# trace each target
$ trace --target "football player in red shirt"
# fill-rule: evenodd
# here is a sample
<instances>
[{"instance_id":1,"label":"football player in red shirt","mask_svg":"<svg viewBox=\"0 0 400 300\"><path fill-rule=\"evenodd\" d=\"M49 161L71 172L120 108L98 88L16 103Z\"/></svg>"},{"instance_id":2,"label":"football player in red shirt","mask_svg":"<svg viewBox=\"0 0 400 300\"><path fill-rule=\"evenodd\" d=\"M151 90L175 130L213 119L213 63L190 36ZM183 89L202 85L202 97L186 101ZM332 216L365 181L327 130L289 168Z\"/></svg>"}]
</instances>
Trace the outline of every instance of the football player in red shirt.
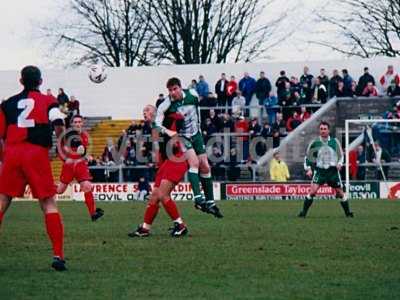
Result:
<instances>
[{"instance_id":1,"label":"football player in red shirt","mask_svg":"<svg viewBox=\"0 0 400 300\"><path fill-rule=\"evenodd\" d=\"M170 195L174 188L183 178L188 169L188 165L180 148L179 140L176 138L165 144L172 146L173 157L167 157L168 151L160 151L160 159L164 159L159 168L156 174L154 189L148 202L144 216L144 221L134 232L127 234L131 237L146 237L150 235L150 230L153 222L159 210L160 202L174 223L171 233L171 237L180 237L186 235L188 231L181 217L175 202L172 200ZM183 121L183 117L179 114L175 113L165 117L165 121L169 122L169 126L165 126L171 130L178 131L179 125ZM153 123L156 109L151 105L147 105L143 111L145 122ZM153 128L152 133L153 142L158 140L158 131Z\"/></svg>"},{"instance_id":2,"label":"football player in red shirt","mask_svg":"<svg viewBox=\"0 0 400 300\"><path fill-rule=\"evenodd\" d=\"M60 182L57 188L57 194L63 194L71 182L75 179L80 185L81 191L84 192L85 203L92 221L95 221L103 216L104 212L101 208L97 208L94 199L91 182L92 178L89 171L87 161L85 157L89 144L89 136L87 132L83 130L84 121L82 115L75 115L71 118L70 125L71 123L71 128L67 130L61 142L62 144L59 148L61 147L60 158L64 161L60 178Z\"/></svg>"},{"instance_id":3,"label":"football player in red shirt","mask_svg":"<svg viewBox=\"0 0 400 300\"><path fill-rule=\"evenodd\" d=\"M39 199L39 204L44 214L46 229L53 248L53 258L52 267L58 271L66 270L64 258L63 246L64 230L61 216L59 212L54 198L56 191L49 159L49 150L52 144L52 125L54 127L57 137L62 135L64 128L64 116L59 110L57 100L52 96L43 95L38 89L42 82L41 72L36 66L27 66L22 69L20 82L24 87L22 92L1 103L0 112L0 139L4 140L3 159L0 177L0 224L3 220L4 215L11 203L13 197L23 197L27 184L29 184L34 198Z\"/></svg>"}]
</instances>

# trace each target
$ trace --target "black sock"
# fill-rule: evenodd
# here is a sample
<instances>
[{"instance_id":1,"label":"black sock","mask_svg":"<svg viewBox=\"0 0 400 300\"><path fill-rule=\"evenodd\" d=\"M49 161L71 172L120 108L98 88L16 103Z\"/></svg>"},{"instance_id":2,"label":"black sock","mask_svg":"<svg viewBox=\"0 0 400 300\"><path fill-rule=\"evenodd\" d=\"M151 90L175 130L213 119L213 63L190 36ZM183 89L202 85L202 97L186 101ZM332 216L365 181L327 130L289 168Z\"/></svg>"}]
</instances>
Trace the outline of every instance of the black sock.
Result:
<instances>
[{"instance_id":1,"label":"black sock","mask_svg":"<svg viewBox=\"0 0 400 300\"><path fill-rule=\"evenodd\" d=\"M311 206L312 205L314 196L310 196L312 195L308 196L307 196L304 202L303 206L303 210L304 214L306 214Z\"/></svg>"},{"instance_id":2,"label":"black sock","mask_svg":"<svg viewBox=\"0 0 400 300\"><path fill-rule=\"evenodd\" d=\"M340 201L340 203L346 215L350 214L350 210L348 201Z\"/></svg>"}]
</instances>

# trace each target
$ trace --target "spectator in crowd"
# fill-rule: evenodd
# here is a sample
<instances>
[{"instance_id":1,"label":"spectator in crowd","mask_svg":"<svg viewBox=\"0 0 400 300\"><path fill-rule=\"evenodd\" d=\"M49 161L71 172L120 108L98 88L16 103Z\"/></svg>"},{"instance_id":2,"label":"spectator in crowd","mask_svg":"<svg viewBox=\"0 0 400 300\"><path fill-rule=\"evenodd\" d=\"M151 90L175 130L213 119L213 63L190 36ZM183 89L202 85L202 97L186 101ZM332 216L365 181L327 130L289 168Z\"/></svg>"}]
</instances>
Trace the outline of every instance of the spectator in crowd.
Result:
<instances>
[{"instance_id":1,"label":"spectator in crowd","mask_svg":"<svg viewBox=\"0 0 400 300\"><path fill-rule=\"evenodd\" d=\"M265 111L266 111L268 117L268 121L271 125L275 120L275 118L277 110L276 106L278 105L278 100L276 96L272 93L270 93L270 96L265 99L264 102Z\"/></svg>"},{"instance_id":2,"label":"spectator in crowd","mask_svg":"<svg viewBox=\"0 0 400 300\"><path fill-rule=\"evenodd\" d=\"M268 122L264 122L263 128L262 128L261 132L261 136L265 139L267 139L272 136L272 129L269 123Z\"/></svg>"},{"instance_id":3,"label":"spectator in crowd","mask_svg":"<svg viewBox=\"0 0 400 300\"><path fill-rule=\"evenodd\" d=\"M239 89L244 97L246 101L246 106L250 105L251 99L255 91L256 86L256 82L255 79L250 76L248 72L246 72L245 71L244 76L239 82Z\"/></svg>"},{"instance_id":4,"label":"spectator in crowd","mask_svg":"<svg viewBox=\"0 0 400 300\"><path fill-rule=\"evenodd\" d=\"M126 130L127 135L136 135L136 131L138 130L138 125L137 125L135 120L132 120L130 125Z\"/></svg>"},{"instance_id":5,"label":"spectator in crowd","mask_svg":"<svg viewBox=\"0 0 400 300\"><path fill-rule=\"evenodd\" d=\"M148 181L145 177L141 176L138 183L138 187L137 200L143 201L145 200L147 196L149 196L151 191L151 187Z\"/></svg>"},{"instance_id":6,"label":"spectator in crowd","mask_svg":"<svg viewBox=\"0 0 400 300\"><path fill-rule=\"evenodd\" d=\"M397 85L395 79L393 79L390 86L387 89L387 94L389 97L393 97L400 96L400 83L398 84Z\"/></svg>"},{"instance_id":7,"label":"spectator in crowd","mask_svg":"<svg viewBox=\"0 0 400 300\"><path fill-rule=\"evenodd\" d=\"M368 82L363 91L362 92L361 96L368 97L372 96L374 97L378 96L378 91L376 87L374 86L373 82Z\"/></svg>"},{"instance_id":8,"label":"spectator in crowd","mask_svg":"<svg viewBox=\"0 0 400 300\"><path fill-rule=\"evenodd\" d=\"M357 88L357 82L353 80L351 83L351 87L350 92L351 96L354 97L356 96Z\"/></svg>"},{"instance_id":9,"label":"spectator in crowd","mask_svg":"<svg viewBox=\"0 0 400 300\"><path fill-rule=\"evenodd\" d=\"M212 122L210 118L207 118L205 123L202 124L202 129L204 141L205 145L213 134L217 132L217 130L213 123Z\"/></svg>"},{"instance_id":10,"label":"spectator in crowd","mask_svg":"<svg viewBox=\"0 0 400 300\"><path fill-rule=\"evenodd\" d=\"M313 84L313 80L314 76L313 75L309 73L309 69L306 65L303 70L303 73L300 78L300 82L302 85L307 84L307 86L310 90L312 88Z\"/></svg>"},{"instance_id":11,"label":"spectator in crowd","mask_svg":"<svg viewBox=\"0 0 400 300\"><path fill-rule=\"evenodd\" d=\"M368 82L372 82L372 83L375 87L375 80L373 76L369 73L369 69L368 67L364 67L364 74L360 77L358 82L356 94L359 96L362 95L362 94L366 87L368 83Z\"/></svg>"},{"instance_id":12,"label":"spectator in crowd","mask_svg":"<svg viewBox=\"0 0 400 300\"><path fill-rule=\"evenodd\" d=\"M133 166L137 164L136 157L135 143L135 139L130 140L129 138L126 142L126 146L124 156L124 161L125 165L129 166Z\"/></svg>"},{"instance_id":13,"label":"spectator in crowd","mask_svg":"<svg viewBox=\"0 0 400 300\"><path fill-rule=\"evenodd\" d=\"M307 82L303 82L301 86L301 90L300 101L301 104L310 104L313 97L313 87L310 87Z\"/></svg>"},{"instance_id":14,"label":"spectator in crowd","mask_svg":"<svg viewBox=\"0 0 400 300\"><path fill-rule=\"evenodd\" d=\"M199 96L204 98L209 96L209 86L205 79L203 75L200 75L199 77L199 81L198 81L196 86L196 90Z\"/></svg>"},{"instance_id":15,"label":"spectator in crowd","mask_svg":"<svg viewBox=\"0 0 400 300\"><path fill-rule=\"evenodd\" d=\"M78 115L80 115L80 103L76 98L76 97L72 95L70 98L70 101L68 103L68 111L71 116Z\"/></svg>"},{"instance_id":16,"label":"spectator in crowd","mask_svg":"<svg viewBox=\"0 0 400 300\"><path fill-rule=\"evenodd\" d=\"M233 122L229 113L225 113L223 114L222 127L222 132L234 132L234 122Z\"/></svg>"},{"instance_id":17,"label":"spectator in crowd","mask_svg":"<svg viewBox=\"0 0 400 300\"><path fill-rule=\"evenodd\" d=\"M347 69L343 69L342 71L344 86L344 88L348 90L352 90L352 84L353 80L351 76L349 74Z\"/></svg>"},{"instance_id":18,"label":"spectator in crowd","mask_svg":"<svg viewBox=\"0 0 400 300\"><path fill-rule=\"evenodd\" d=\"M242 95L242 93L239 89L236 93L236 97L232 100L232 114L236 117L240 117L238 116L243 115L243 110L246 104L245 96L244 98Z\"/></svg>"},{"instance_id":19,"label":"spectator in crowd","mask_svg":"<svg viewBox=\"0 0 400 300\"><path fill-rule=\"evenodd\" d=\"M320 83L326 87L326 88L328 92L330 82L329 78L326 74L326 72L324 68L321 68L320 70L320 74L317 78L319 79Z\"/></svg>"},{"instance_id":20,"label":"spectator in crowd","mask_svg":"<svg viewBox=\"0 0 400 300\"><path fill-rule=\"evenodd\" d=\"M286 182L290 177L289 171L286 163L281 159L279 151L275 151L273 155L273 159L271 160L270 167L270 177L272 181L279 182Z\"/></svg>"},{"instance_id":21,"label":"spectator in crowd","mask_svg":"<svg viewBox=\"0 0 400 300\"><path fill-rule=\"evenodd\" d=\"M228 107L230 107L232 103L233 98L236 97L236 91L238 90L238 86L237 82L235 78L235 76L231 76L230 79L229 83L228 81L227 92L227 97L228 95L227 101Z\"/></svg>"},{"instance_id":22,"label":"spectator in crowd","mask_svg":"<svg viewBox=\"0 0 400 300\"><path fill-rule=\"evenodd\" d=\"M117 151L120 151L123 141L126 140L127 134L126 130L122 130L120 137L118 138L117 145Z\"/></svg>"},{"instance_id":23,"label":"spectator in crowd","mask_svg":"<svg viewBox=\"0 0 400 300\"><path fill-rule=\"evenodd\" d=\"M293 76L291 76L290 80L290 84L292 92L293 93L298 92L300 95L302 90L302 85L299 81L297 77Z\"/></svg>"},{"instance_id":24,"label":"spectator in crowd","mask_svg":"<svg viewBox=\"0 0 400 300\"><path fill-rule=\"evenodd\" d=\"M312 81L314 81L314 85L313 90L314 90L312 99L312 103L317 104L322 104L326 103L328 95L327 90L327 88L321 83L319 78L316 78Z\"/></svg>"},{"instance_id":25,"label":"spectator in crowd","mask_svg":"<svg viewBox=\"0 0 400 300\"><path fill-rule=\"evenodd\" d=\"M161 103L164 102L165 99L164 94L160 93L158 96L158 99L156 101L156 107L158 108Z\"/></svg>"},{"instance_id":26,"label":"spectator in crowd","mask_svg":"<svg viewBox=\"0 0 400 300\"><path fill-rule=\"evenodd\" d=\"M236 137L237 144L241 144L243 145L242 152L243 157L242 157L244 161L248 161L247 160L249 156L249 134L248 136L249 130L249 125L248 123L243 116L240 116L236 122L235 123L235 131L238 135ZM242 134L244 135L239 135Z\"/></svg>"},{"instance_id":27,"label":"spectator in crowd","mask_svg":"<svg viewBox=\"0 0 400 300\"><path fill-rule=\"evenodd\" d=\"M331 98L335 96L337 96L338 86L339 86L339 82L343 82L343 80L341 76L340 77L339 72L337 69L333 69L333 74L330 80L329 81L329 98Z\"/></svg>"},{"instance_id":28,"label":"spectator in crowd","mask_svg":"<svg viewBox=\"0 0 400 300\"><path fill-rule=\"evenodd\" d=\"M264 102L269 96L272 88L269 79L265 77L265 72L261 71L260 74L260 78L257 80L255 89L255 93L259 103L259 105L263 105Z\"/></svg>"},{"instance_id":29,"label":"spectator in crowd","mask_svg":"<svg viewBox=\"0 0 400 300\"><path fill-rule=\"evenodd\" d=\"M104 149L102 155L102 161L105 162L114 162L114 158L113 156L116 151L115 152L115 147L113 142L111 138L108 138L107 143L107 144Z\"/></svg>"},{"instance_id":30,"label":"spectator in crowd","mask_svg":"<svg viewBox=\"0 0 400 300\"><path fill-rule=\"evenodd\" d=\"M279 95L281 91L281 90L285 89L286 83L286 82L290 82L289 78L286 76L286 72L284 70L280 71L280 78L279 76L275 84L275 85L277 88L277 95Z\"/></svg>"},{"instance_id":31,"label":"spectator in crowd","mask_svg":"<svg viewBox=\"0 0 400 300\"><path fill-rule=\"evenodd\" d=\"M226 78L226 74L222 72L221 77L217 82L215 86L215 92L217 95L218 102L218 106L220 106L224 107L227 105L228 91L228 81Z\"/></svg>"},{"instance_id":32,"label":"spectator in crowd","mask_svg":"<svg viewBox=\"0 0 400 300\"><path fill-rule=\"evenodd\" d=\"M352 97L353 95L351 91L352 90L349 90L345 89L344 83L343 81L339 81L338 84L338 86L336 90L336 97L340 98L345 97Z\"/></svg>"},{"instance_id":33,"label":"spectator in crowd","mask_svg":"<svg viewBox=\"0 0 400 300\"><path fill-rule=\"evenodd\" d=\"M302 105L304 106L301 106L300 118L301 122L303 122L310 118L311 116L310 112L308 112L306 106Z\"/></svg>"},{"instance_id":34,"label":"spectator in crowd","mask_svg":"<svg viewBox=\"0 0 400 300\"><path fill-rule=\"evenodd\" d=\"M223 168L224 161L223 158L223 149L217 145L212 146L212 153L213 159L210 159L211 167L211 172L214 179L215 180L225 180L225 168Z\"/></svg>"},{"instance_id":35,"label":"spectator in crowd","mask_svg":"<svg viewBox=\"0 0 400 300\"><path fill-rule=\"evenodd\" d=\"M285 88L280 90L280 92L278 95L278 104L281 106L287 106L291 105L291 98L292 92L290 82L285 82Z\"/></svg>"},{"instance_id":36,"label":"spectator in crowd","mask_svg":"<svg viewBox=\"0 0 400 300\"><path fill-rule=\"evenodd\" d=\"M379 164L386 163L391 162L391 158L389 152L385 149L382 148L378 142L375 142L375 150L372 149L371 154L371 158L373 163ZM382 180L383 178L381 170L379 166L379 165L376 168L376 179L378 180ZM382 166L382 169L384 174L386 178L388 178L389 168L389 166Z\"/></svg>"},{"instance_id":37,"label":"spectator in crowd","mask_svg":"<svg viewBox=\"0 0 400 300\"><path fill-rule=\"evenodd\" d=\"M222 126L222 120L220 116L216 114L215 110L210 108L208 118L210 119L212 123L215 127L218 133L221 130Z\"/></svg>"},{"instance_id":38,"label":"spectator in crowd","mask_svg":"<svg viewBox=\"0 0 400 300\"><path fill-rule=\"evenodd\" d=\"M62 107L66 106L69 101L69 98L67 94L65 93L63 88L59 88L57 98L57 100L60 106Z\"/></svg>"},{"instance_id":39,"label":"spectator in crowd","mask_svg":"<svg viewBox=\"0 0 400 300\"><path fill-rule=\"evenodd\" d=\"M387 94L387 90L393 79L395 80L396 85L399 85L400 83L400 77L397 73L396 75L394 69L393 65L389 65L387 68L387 71L381 76L380 81L379 79L382 88L382 92L383 94Z\"/></svg>"},{"instance_id":40,"label":"spectator in crowd","mask_svg":"<svg viewBox=\"0 0 400 300\"><path fill-rule=\"evenodd\" d=\"M261 131L261 127L259 123L258 118L253 118L249 124L249 129L250 136L251 138L255 138L255 137L260 135Z\"/></svg>"},{"instance_id":41,"label":"spectator in crowd","mask_svg":"<svg viewBox=\"0 0 400 300\"><path fill-rule=\"evenodd\" d=\"M49 88L46 90L46 95L49 96L53 96L52 90Z\"/></svg>"},{"instance_id":42,"label":"spectator in crowd","mask_svg":"<svg viewBox=\"0 0 400 300\"><path fill-rule=\"evenodd\" d=\"M279 147L280 143L280 139L281 137L285 137L287 135L286 130L286 125L283 119L283 117L282 113L277 113L275 122L271 124L272 132L273 144L273 148L275 148Z\"/></svg>"},{"instance_id":43,"label":"spectator in crowd","mask_svg":"<svg viewBox=\"0 0 400 300\"><path fill-rule=\"evenodd\" d=\"M190 85L189 83L188 89L193 89L197 91L197 81L196 79L192 79Z\"/></svg>"},{"instance_id":44,"label":"spectator in crowd","mask_svg":"<svg viewBox=\"0 0 400 300\"><path fill-rule=\"evenodd\" d=\"M286 123L286 126L287 132L291 132L292 131L296 128L301 124L301 120L300 116L297 111L295 111L291 114L293 115L289 117Z\"/></svg>"}]
</instances>

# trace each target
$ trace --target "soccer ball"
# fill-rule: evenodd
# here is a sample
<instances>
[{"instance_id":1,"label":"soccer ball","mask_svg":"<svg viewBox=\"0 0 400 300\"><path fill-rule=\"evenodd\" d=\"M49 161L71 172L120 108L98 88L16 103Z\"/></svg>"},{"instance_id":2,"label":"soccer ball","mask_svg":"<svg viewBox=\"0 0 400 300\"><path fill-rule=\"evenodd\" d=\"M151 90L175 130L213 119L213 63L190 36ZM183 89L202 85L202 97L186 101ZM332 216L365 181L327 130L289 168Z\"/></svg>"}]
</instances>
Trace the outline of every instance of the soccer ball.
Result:
<instances>
[{"instance_id":1,"label":"soccer ball","mask_svg":"<svg viewBox=\"0 0 400 300\"><path fill-rule=\"evenodd\" d=\"M107 77L106 68L104 65L98 64L94 64L89 67L89 78L92 82L97 83L101 83L105 81Z\"/></svg>"}]
</instances>

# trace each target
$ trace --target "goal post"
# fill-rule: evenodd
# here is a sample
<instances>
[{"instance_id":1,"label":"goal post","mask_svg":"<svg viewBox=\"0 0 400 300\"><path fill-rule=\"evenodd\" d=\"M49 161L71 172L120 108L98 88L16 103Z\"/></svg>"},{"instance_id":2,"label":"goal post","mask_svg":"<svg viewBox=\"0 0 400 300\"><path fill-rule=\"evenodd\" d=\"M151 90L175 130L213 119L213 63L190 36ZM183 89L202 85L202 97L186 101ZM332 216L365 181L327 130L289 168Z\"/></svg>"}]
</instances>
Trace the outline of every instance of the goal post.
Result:
<instances>
[{"instance_id":1,"label":"goal post","mask_svg":"<svg viewBox=\"0 0 400 300\"><path fill-rule=\"evenodd\" d=\"M344 144L345 152L345 192L347 197L350 198L350 152L355 149L367 140L370 144L372 150L376 158L377 150L374 143L379 141L381 132L386 135L385 138L389 137L390 141L394 141L399 140L398 143L400 144L400 119L347 119L345 122L345 146ZM380 160L375 162L375 164L370 164L377 166L384 184L386 184L387 189L389 189L385 172L384 173L384 168ZM374 136L373 131L379 134L379 136ZM353 139L350 143L350 137L351 133ZM393 149L385 149L390 152ZM391 134L398 134L395 136L391 136ZM368 149L364 149L364 151L368 151Z\"/></svg>"}]
</instances>

